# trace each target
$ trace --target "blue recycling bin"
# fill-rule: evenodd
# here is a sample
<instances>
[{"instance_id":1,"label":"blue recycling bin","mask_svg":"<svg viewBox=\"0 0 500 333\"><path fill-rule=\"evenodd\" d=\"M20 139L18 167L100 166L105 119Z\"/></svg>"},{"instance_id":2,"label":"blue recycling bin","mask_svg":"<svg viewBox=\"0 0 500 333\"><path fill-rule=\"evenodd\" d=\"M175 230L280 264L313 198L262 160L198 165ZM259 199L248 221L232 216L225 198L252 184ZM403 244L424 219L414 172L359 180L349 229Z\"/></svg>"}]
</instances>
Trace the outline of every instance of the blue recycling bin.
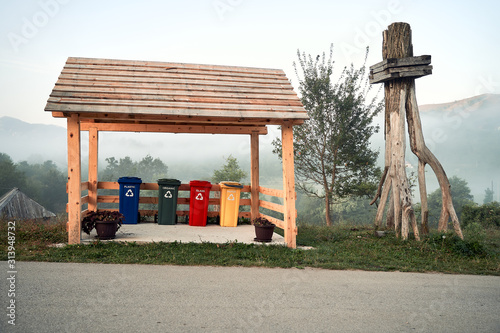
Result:
<instances>
[{"instance_id":1,"label":"blue recycling bin","mask_svg":"<svg viewBox=\"0 0 500 333\"><path fill-rule=\"evenodd\" d=\"M118 179L119 186L119 210L124 216L123 224L137 224L139 219L139 215L138 210L139 202L140 186L142 182L141 178L135 177L122 177Z\"/></svg>"}]
</instances>

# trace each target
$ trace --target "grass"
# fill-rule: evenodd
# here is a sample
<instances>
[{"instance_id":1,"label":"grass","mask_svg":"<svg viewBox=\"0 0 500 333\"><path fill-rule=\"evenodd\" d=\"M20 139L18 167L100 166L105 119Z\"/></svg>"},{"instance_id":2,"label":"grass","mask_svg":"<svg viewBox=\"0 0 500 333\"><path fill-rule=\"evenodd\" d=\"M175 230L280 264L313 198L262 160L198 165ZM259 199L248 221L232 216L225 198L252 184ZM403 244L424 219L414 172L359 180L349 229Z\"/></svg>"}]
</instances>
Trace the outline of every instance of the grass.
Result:
<instances>
[{"instance_id":1,"label":"grass","mask_svg":"<svg viewBox=\"0 0 500 333\"><path fill-rule=\"evenodd\" d=\"M477 225L470 228L468 238L464 241L450 233L446 234L437 233L429 235L419 242L412 239L403 241L395 237L394 233L388 231L384 237L376 237L372 227L347 226L323 227L305 225L299 226L297 241L298 246L313 246L310 250L291 249L281 246L266 246L237 243L216 244L208 243L155 243L143 244L110 242L106 243L97 241L91 244L66 246L59 248L49 246L55 243L64 243L67 239L64 220L54 224L41 224L33 222L20 223L16 224L16 234L15 253L17 261L40 261L96 263L149 264L243 266L297 268L311 267L327 269L351 269L385 271L428 272L439 272L461 274L477 274L500 275L500 229L478 230ZM0 260L7 260L8 236L7 222L3 221L0 227L0 245L5 249L0 256Z\"/></svg>"}]
</instances>

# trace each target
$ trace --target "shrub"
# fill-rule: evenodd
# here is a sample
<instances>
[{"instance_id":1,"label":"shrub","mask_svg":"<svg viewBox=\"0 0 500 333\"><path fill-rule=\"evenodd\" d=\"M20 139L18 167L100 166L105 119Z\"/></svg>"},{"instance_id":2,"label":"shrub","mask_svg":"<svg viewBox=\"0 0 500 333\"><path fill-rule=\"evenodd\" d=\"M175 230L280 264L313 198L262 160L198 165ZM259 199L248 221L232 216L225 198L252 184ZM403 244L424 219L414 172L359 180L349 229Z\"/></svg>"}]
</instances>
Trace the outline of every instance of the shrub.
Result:
<instances>
[{"instance_id":1,"label":"shrub","mask_svg":"<svg viewBox=\"0 0 500 333\"><path fill-rule=\"evenodd\" d=\"M482 225L477 222L473 222L468 224L467 224L464 229L464 238L469 241L476 241L482 243L485 241L486 237L486 233L485 229Z\"/></svg>"},{"instance_id":2,"label":"shrub","mask_svg":"<svg viewBox=\"0 0 500 333\"><path fill-rule=\"evenodd\" d=\"M426 242L431 248L444 250L445 249L450 252L461 256L470 257L478 256L483 257L488 254L483 235L485 235L483 228L480 225L476 224L463 232L466 234L464 241L451 232L445 234L441 233L433 233L427 238ZM479 228L482 232L477 232Z\"/></svg>"},{"instance_id":3,"label":"shrub","mask_svg":"<svg viewBox=\"0 0 500 333\"><path fill-rule=\"evenodd\" d=\"M476 222L477 223L484 227L500 227L500 202L492 202L481 206L475 205L467 205L463 207L461 218L462 218L462 224L464 228L469 224Z\"/></svg>"}]
</instances>

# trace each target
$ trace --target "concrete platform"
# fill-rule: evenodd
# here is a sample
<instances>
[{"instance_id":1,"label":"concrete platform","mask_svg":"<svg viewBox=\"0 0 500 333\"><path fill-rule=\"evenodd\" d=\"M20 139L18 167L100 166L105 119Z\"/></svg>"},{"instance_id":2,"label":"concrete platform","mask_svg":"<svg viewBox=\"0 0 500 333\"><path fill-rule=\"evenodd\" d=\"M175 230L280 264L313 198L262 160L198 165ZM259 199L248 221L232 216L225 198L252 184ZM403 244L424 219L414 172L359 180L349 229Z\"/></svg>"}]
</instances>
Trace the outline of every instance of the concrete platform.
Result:
<instances>
[{"instance_id":1,"label":"concrete platform","mask_svg":"<svg viewBox=\"0 0 500 333\"><path fill-rule=\"evenodd\" d=\"M140 223L138 224L125 224L117 231L116 238L110 241L125 242L135 242L139 243L152 242L176 242L188 243L192 242L197 243L207 242L212 243L222 243L235 242L249 244L286 245L283 236L274 233L272 242L268 243L258 242L254 241L255 235L254 227L251 225L240 225L236 227L222 227L218 225L208 225L204 227L189 226L188 224L165 225L161 225L154 223ZM88 243L96 240L96 234L94 229L90 236L82 232L82 243Z\"/></svg>"}]
</instances>

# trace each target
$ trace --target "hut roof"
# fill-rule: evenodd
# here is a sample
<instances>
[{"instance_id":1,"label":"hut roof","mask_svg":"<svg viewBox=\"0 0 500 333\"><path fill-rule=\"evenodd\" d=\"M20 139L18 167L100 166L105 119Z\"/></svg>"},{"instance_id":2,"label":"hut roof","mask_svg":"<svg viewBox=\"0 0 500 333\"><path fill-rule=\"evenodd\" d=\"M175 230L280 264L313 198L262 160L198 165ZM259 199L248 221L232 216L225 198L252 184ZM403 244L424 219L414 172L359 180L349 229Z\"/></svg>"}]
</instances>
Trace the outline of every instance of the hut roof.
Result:
<instances>
[{"instance_id":1,"label":"hut roof","mask_svg":"<svg viewBox=\"0 0 500 333\"><path fill-rule=\"evenodd\" d=\"M64 67L46 105L45 111L52 112L54 117L68 117L77 112L84 123L87 117L93 122L150 123L191 124L195 123L217 125L257 125L282 124L284 119L298 125L308 118L307 114L283 70L228 66L121 60L78 58L69 57Z\"/></svg>"},{"instance_id":2,"label":"hut roof","mask_svg":"<svg viewBox=\"0 0 500 333\"><path fill-rule=\"evenodd\" d=\"M13 189L0 198L0 217L12 219L14 218L19 219L30 219L54 217L56 216L53 212L49 211L26 195L17 188L13 188Z\"/></svg>"}]
</instances>

